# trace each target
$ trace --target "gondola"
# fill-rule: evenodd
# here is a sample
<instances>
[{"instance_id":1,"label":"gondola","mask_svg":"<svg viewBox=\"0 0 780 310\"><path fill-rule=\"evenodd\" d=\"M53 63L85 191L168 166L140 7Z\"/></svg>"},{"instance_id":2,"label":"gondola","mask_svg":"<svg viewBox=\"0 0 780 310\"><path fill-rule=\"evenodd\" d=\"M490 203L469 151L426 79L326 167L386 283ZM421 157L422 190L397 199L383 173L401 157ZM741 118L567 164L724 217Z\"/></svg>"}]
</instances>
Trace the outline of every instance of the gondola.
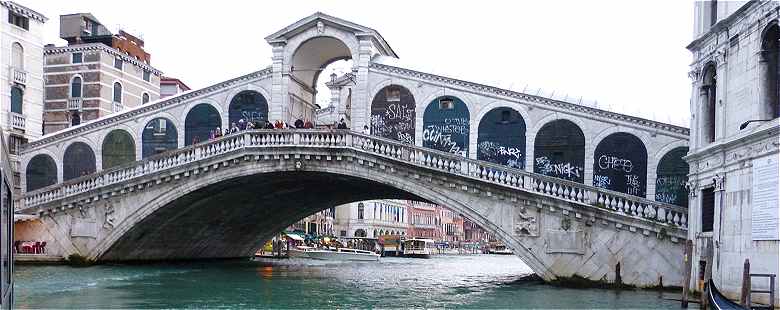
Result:
<instances>
[{"instance_id":1,"label":"gondola","mask_svg":"<svg viewBox=\"0 0 780 310\"><path fill-rule=\"evenodd\" d=\"M722 310L749 310L749 308L744 307L741 305L730 300L721 294L715 286L711 278L708 283L708 292L707 296L709 305L711 309Z\"/></svg>"}]
</instances>

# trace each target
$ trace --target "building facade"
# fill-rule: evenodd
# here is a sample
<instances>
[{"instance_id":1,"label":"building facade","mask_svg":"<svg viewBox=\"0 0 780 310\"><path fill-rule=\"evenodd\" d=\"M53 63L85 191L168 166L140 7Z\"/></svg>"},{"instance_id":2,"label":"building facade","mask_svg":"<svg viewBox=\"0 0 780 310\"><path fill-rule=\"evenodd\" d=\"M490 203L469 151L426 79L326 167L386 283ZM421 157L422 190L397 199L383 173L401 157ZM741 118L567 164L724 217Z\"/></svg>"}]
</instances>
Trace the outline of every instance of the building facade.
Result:
<instances>
[{"instance_id":1,"label":"building facade","mask_svg":"<svg viewBox=\"0 0 780 310\"><path fill-rule=\"evenodd\" d=\"M190 90L190 87L188 86L180 80L176 78L168 77L160 77L160 99L164 98L178 94Z\"/></svg>"},{"instance_id":2,"label":"building facade","mask_svg":"<svg viewBox=\"0 0 780 310\"><path fill-rule=\"evenodd\" d=\"M692 82L690 150L685 158L691 167L687 185L690 190L689 237L694 243L693 280L690 285L696 288L710 274L718 288L732 299L740 299L743 265L746 259L750 261L751 273L779 274L780 265L780 226L778 198L778 148L780 144L780 94L778 89L780 29L778 23L780 4L776 1L697 1L695 5L694 39L687 47L693 54L690 75ZM752 289L768 289L768 280L753 280ZM753 294L753 301L764 303L769 302L767 294Z\"/></svg>"},{"instance_id":3,"label":"building facade","mask_svg":"<svg viewBox=\"0 0 780 310\"><path fill-rule=\"evenodd\" d=\"M43 25L47 21L46 17L30 9L10 1L0 1L3 21L0 25L0 47L3 51L0 55L2 74L0 74L0 105L2 109L0 116L0 126L6 134L9 150L13 161L19 145L42 136L43 87L44 89L43 70Z\"/></svg>"},{"instance_id":4,"label":"building facade","mask_svg":"<svg viewBox=\"0 0 780 310\"><path fill-rule=\"evenodd\" d=\"M288 227L287 230L294 231L301 231L314 236L330 236L334 235L334 222L335 208L329 208L308 216Z\"/></svg>"},{"instance_id":5,"label":"building facade","mask_svg":"<svg viewBox=\"0 0 780 310\"><path fill-rule=\"evenodd\" d=\"M336 217L335 226L339 237L360 237L377 238L384 235L399 235L404 236L408 234L409 226L409 213L406 201L400 200L372 200L350 203L336 207Z\"/></svg>"},{"instance_id":6,"label":"building facade","mask_svg":"<svg viewBox=\"0 0 780 310\"><path fill-rule=\"evenodd\" d=\"M43 117L45 133L50 133L89 121L129 108L135 107L160 98L160 80L161 72L150 65L150 54L145 51L143 40L124 31L113 34L93 16L87 13L60 15L60 37L69 43L65 47L48 46L44 48L45 106Z\"/></svg>"}]
</instances>

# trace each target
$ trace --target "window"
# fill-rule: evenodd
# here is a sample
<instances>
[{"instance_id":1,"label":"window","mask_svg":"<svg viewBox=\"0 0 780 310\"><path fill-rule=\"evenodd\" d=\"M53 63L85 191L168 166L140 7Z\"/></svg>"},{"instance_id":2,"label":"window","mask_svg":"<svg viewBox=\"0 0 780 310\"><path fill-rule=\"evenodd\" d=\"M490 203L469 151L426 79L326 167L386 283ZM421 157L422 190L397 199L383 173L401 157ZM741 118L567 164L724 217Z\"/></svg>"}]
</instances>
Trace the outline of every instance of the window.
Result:
<instances>
[{"instance_id":1,"label":"window","mask_svg":"<svg viewBox=\"0 0 780 310\"><path fill-rule=\"evenodd\" d=\"M159 120L158 118L158 130L154 133L157 134L165 134L167 130L167 120L165 119L160 118Z\"/></svg>"},{"instance_id":2,"label":"window","mask_svg":"<svg viewBox=\"0 0 780 310\"><path fill-rule=\"evenodd\" d=\"M11 112L15 113L22 114L23 94L23 92L21 88L15 86L11 88Z\"/></svg>"},{"instance_id":3,"label":"window","mask_svg":"<svg viewBox=\"0 0 780 310\"><path fill-rule=\"evenodd\" d=\"M71 98L78 98L82 97L82 81L81 77L77 76L75 77L74 77L71 83Z\"/></svg>"},{"instance_id":4,"label":"window","mask_svg":"<svg viewBox=\"0 0 780 310\"><path fill-rule=\"evenodd\" d=\"M454 108L454 106L453 99L449 98L443 98L439 100L439 109L444 110L449 110Z\"/></svg>"},{"instance_id":5,"label":"window","mask_svg":"<svg viewBox=\"0 0 780 310\"><path fill-rule=\"evenodd\" d=\"M358 219L364 219L364 204L362 203L358 203Z\"/></svg>"},{"instance_id":6,"label":"window","mask_svg":"<svg viewBox=\"0 0 780 310\"><path fill-rule=\"evenodd\" d=\"M113 91L113 101L117 103L121 103L122 101L122 86L119 82L115 82L114 84Z\"/></svg>"},{"instance_id":7,"label":"window","mask_svg":"<svg viewBox=\"0 0 780 310\"><path fill-rule=\"evenodd\" d=\"M10 12L9 13L8 22L11 24L15 25L26 30L29 30L29 19L26 17Z\"/></svg>"},{"instance_id":8,"label":"window","mask_svg":"<svg viewBox=\"0 0 780 310\"><path fill-rule=\"evenodd\" d=\"M400 88L395 87L391 87L386 90L387 91L386 96L388 102L399 102L401 99L401 92Z\"/></svg>"},{"instance_id":9,"label":"window","mask_svg":"<svg viewBox=\"0 0 780 310\"><path fill-rule=\"evenodd\" d=\"M701 218L702 232L712 232L713 230L715 201L714 196L714 188L709 188L702 190L702 199Z\"/></svg>"},{"instance_id":10,"label":"window","mask_svg":"<svg viewBox=\"0 0 780 310\"><path fill-rule=\"evenodd\" d=\"M11 58L13 68L20 69L18 70L23 70L24 68L24 57L23 48L21 44L15 41L12 45L12 60Z\"/></svg>"},{"instance_id":11,"label":"window","mask_svg":"<svg viewBox=\"0 0 780 310\"><path fill-rule=\"evenodd\" d=\"M71 117L71 126L75 126L80 125L81 117L80 119L80 114L77 112L73 112L72 116Z\"/></svg>"},{"instance_id":12,"label":"window","mask_svg":"<svg viewBox=\"0 0 780 310\"><path fill-rule=\"evenodd\" d=\"M117 57L116 57L114 61L114 68L115 68L121 71L123 68L123 62L121 58Z\"/></svg>"},{"instance_id":13,"label":"window","mask_svg":"<svg viewBox=\"0 0 780 310\"><path fill-rule=\"evenodd\" d=\"M150 71L144 70L143 75L143 80L148 82L150 81L150 77L151 75Z\"/></svg>"},{"instance_id":14,"label":"window","mask_svg":"<svg viewBox=\"0 0 780 310\"><path fill-rule=\"evenodd\" d=\"M11 134L8 141L9 147L9 153L14 155L18 154L19 148L22 144L27 143L27 139L23 137Z\"/></svg>"},{"instance_id":15,"label":"window","mask_svg":"<svg viewBox=\"0 0 780 310\"><path fill-rule=\"evenodd\" d=\"M150 100L149 94L147 93L143 93L142 96L142 104L145 104L149 102Z\"/></svg>"},{"instance_id":16,"label":"window","mask_svg":"<svg viewBox=\"0 0 780 310\"><path fill-rule=\"evenodd\" d=\"M83 53L79 52L77 53L73 53L72 56L72 63L74 64L78 63L82 63L83 61Z\"/></svg>"}]
</instances>

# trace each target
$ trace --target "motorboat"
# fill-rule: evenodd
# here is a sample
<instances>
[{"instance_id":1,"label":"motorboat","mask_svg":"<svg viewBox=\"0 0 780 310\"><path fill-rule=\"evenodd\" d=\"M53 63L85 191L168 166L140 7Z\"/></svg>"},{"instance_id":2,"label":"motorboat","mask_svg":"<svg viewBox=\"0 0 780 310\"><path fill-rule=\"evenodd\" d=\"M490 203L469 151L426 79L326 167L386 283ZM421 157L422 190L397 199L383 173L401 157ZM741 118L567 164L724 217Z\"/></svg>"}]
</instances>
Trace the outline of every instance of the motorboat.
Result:
<instances>
[{"instance_id":1,"label":"motorboat","mask_svg":"<svg viewBox=\"0 0 780 310\"><path fill-rule=\"evenodd\" d=\"M308 248L301 251L301 255L297 257L323 260L346 261L378 261L381 255L370 251L347 248ZM291 257L296 257L296 256L291 255Z\"/></svg>"},{"instance_id":2,"label":"motorboat","mask_svg":"<svg viewBox=\"0 0 780 310\"><path fill-rule=\"evenodd\" d=\"M502 244L498 244L493 247L489 247L488 252L489 254L506 255L511 255L514 253L504 245Z\"/></svg>"},{"instance_id":3,"label":"motorboat","mask_svg":"<svg viewBox=\"0 0 780 310\"><path fill-rule=\"evenodd\" d=\"M436 249L434 241L430 239L420 239L415 238L411 239L403 240L403 253L404 257L425 258L429 258L436 253Z\"/></svg>"},{"instance_id":4,"label":"motorboat","mask_svg":"<svg viewBox=\"0 0 780 310\"><path fill-rule=\"evenodd\" d=\"M748 310L749 308L744 307L741 305L732 301L720 293L718 289L715 287L714 283L711 278L708 283L708 288L707 293L708 303L712 309L721 310Z\"/></svg>"}]
</instances>

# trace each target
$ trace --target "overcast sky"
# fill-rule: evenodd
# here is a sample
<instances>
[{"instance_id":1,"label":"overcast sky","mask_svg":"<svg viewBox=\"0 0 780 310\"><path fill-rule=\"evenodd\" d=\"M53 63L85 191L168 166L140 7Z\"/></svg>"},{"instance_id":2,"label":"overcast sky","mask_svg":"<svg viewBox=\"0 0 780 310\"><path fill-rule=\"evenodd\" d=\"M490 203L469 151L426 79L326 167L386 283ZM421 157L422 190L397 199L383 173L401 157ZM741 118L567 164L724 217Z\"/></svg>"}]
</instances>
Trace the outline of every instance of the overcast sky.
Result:
<instances>
[{"instance_id":1,"label":"overcast sky","mask_svg":"<svg viewBox=\"0 0 780 310\"><path fill-rule=\"evenodd\" d=\"M120 26L132 33L140 33L151 56L151 64L169 76L179 78L191 87L199 88L267 67L271 62L271 50L264 37L306 16L319 11L378 30L399 56L403 67L535 94L542 87L542 95L565 96L597 101L600 108L686 126L689 120L690 81L687 76L691 55L684 47L692 40L693 2L688 0L646 1L345 1L154 1L139 0L128 2L84 0L51 1L31 0L15 0L51 18L45 25L44 42L65 45L59 37L59 15L89 11L111 30Z\"/></svg>"}]
</instances>

